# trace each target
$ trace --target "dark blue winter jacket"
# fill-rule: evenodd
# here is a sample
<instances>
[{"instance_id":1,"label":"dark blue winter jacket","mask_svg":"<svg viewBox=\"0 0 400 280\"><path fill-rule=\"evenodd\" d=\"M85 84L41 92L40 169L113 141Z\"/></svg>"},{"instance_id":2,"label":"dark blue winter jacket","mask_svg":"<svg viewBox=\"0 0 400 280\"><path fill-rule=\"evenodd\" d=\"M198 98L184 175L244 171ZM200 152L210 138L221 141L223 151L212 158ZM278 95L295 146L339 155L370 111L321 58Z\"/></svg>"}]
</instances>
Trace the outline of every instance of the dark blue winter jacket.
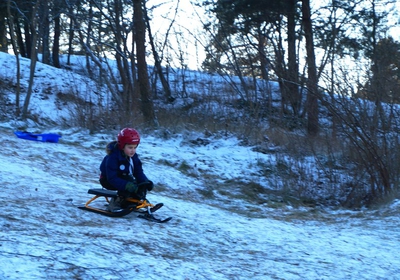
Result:
<instances>
[{"instance_id":1,"label":"dark blue winter jacket","mask_svg":"<svg viewBox=\"0 0 400 280\"><path fill-rule=\"evenodd\" d=\"M101 174L100 177L100 181L104 180L108 182L113 188L121 191L125 190L125 187L128 182L133 182L140 183L148 181L148 180L142 169L142 164L137 154L132 157L133 165L133 178L129 173L129 157L126 156L123 151L118 148L117 141L113 141L107 145L107 154L102 161L100 167Z\"/></svg>"}]
</instances>

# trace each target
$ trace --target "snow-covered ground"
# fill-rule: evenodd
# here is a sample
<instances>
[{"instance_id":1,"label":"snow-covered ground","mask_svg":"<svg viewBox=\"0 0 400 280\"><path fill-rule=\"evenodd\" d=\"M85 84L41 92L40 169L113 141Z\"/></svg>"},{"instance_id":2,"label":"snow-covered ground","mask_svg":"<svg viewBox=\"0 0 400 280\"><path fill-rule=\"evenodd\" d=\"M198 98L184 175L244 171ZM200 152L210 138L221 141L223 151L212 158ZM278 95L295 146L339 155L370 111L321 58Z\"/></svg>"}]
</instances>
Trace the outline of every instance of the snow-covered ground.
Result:
<instances>
[{"instance_id":1,"label":"snow-covered ground","mask_svg":"<svg viewBox=\"0 0 400 280\"><path fill-rule=\"evenodd\" d=\"M256 279L400 279L400 200L379 209L354 211L299 207L266 203L253 205L237 196L222 196L218 190L225 181L244 178L266 185L258 161L274 163L274 155L256 153L251 147L241 146L236 138L210 137L208 142L194 145L190 138L197 139L197 135L174 135L166 139L153 134L143 136L138 150L147 176L155 182L155 190L148 194L148 199L155 203L162 202L166 205L155 214L160 217L174 216L167 224L154 224L136 217L134 213L122 218L111 218L78 209L92 196L86 193L89 188L98 188L99 165L105 153L105 144L115 139L116 131L105 131L93 134L79 128L45 127L30 122L22 124L14 119L0 124L0 140L3 145L0 155L0 279ZM58 143L36 142L17 138L13 133L22 126L32 132L51 132L63 134ZM39 94L32 96L33 109L49 115L56 110L51 96L43 99ZM39 65L42 74L36 78L36 89L62 75L50 68ZM7 55L0 54L0 77L12 80L12 63ZM217 185L209 185L203 175L220 178ZM96 202L98 207L104 207L105 200ZM206 195L211 189L212 195Z\"/></svg>"},{"instance_id":2,"label":"snow-covered ground","mask_svg":"<svg viewBox=\"0 0 400 280\"><path fill-rule=\"evenodd\" d=\"M246 147L238 147L232 139L221 140L211 149L207 146L195 148L180 145L180 139L160 140L150 136L143 138L139 151L143 156L145 173L157 184L168 184L172 188L164 187L162 191L154 191L147 196L152 202L164 202L165 206L156 214L161 217L173 216L173 220L165 224L154 224L136 217L134 213L122 218L111 218L78 209L92 196L86 193L89 188L99 187L97 181L99 164L104 154L105 135L88 135L83 132L64 131L59 143L46 143L24 140L15 137L12 129L2 126L0 136L3 147L0 157L1 208L0 219L0 279L220 279L399 279L400 260L399 201L390 208L374 211L344 211L330 212L312 209L265 209L251 215L241 215L220 207L218 200L202 202L190 200L196 188L201 187L195 177L187 177L174 168L161 164L162 160L172 155L175 160L185 160L194 165L204 158L218 166L225 167L224 173L229 174L229 167L237 164L238 157L234 154L230 157L219 156L218 150L240 150L244 155L251 152ZM253 160L250 153L247 160ZM97 205L103 208L103 201ZM200 155L195 160L193 154Z\"/></svg>"}]
</instances>

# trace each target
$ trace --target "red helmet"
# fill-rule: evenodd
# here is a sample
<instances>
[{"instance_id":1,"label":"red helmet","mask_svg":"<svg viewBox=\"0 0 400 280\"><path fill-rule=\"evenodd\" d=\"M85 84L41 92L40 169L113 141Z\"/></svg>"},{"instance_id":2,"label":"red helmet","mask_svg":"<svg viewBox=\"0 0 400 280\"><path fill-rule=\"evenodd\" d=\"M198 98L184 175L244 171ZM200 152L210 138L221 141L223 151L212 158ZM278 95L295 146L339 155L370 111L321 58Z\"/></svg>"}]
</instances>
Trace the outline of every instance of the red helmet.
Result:
<instances>
[{"instance_id":1,"label":"red helmet","mask_svg":"<svg viewBox=\"0 0 400 280\"><path fill-rule=\"evenodd\" d=\"M117 137L118 141L118 146L121 150L124 149L125 145L128 144L138 145L140 142L140 136L138 132L134 129L130 128L125 128L121 130Z\"/></svg>"}]
</instances>

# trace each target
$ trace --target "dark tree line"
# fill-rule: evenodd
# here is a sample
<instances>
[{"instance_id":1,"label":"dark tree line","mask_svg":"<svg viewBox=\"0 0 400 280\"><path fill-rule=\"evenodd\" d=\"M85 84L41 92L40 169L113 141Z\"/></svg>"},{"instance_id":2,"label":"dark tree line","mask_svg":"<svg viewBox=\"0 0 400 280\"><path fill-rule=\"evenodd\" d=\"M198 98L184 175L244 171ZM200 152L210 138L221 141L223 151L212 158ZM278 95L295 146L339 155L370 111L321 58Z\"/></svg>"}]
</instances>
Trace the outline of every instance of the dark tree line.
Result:
<instances>
[{"instance_id":1,"label":"dark tree line","mask_svg":"<svg viewBox=\"0 0 400 280\"><path fill-rule=\"evenodd\" d=\"M389 8L395 1L375 0L342 1L336 0L322 2L318 8L311 8L308 0L269 1L243 0L226 1L217 0L206 2L208 8L219 20L215 23L209 23L206 27L212 35L203 66L207 71L238 76L243 84L241 89L245 99L250 96L245 77L268 80L272 78L279 82L281 97L281 120L289 118L301 124L301 120L305 118L308 135L318 135L321 126L319 119L322 111L328 111L332 122L331 133L349 148L347 160L355 165L351 195L360 195L361 199L370 200L386 197L399 190L399 163L394 158L397 153L399 141L398 137L399 123L396 119L400 114L397 106L400 94L399 56L400 44L388 35L388 16L392 12ZM364 180L369 181L369 188L365 189ZM272 107L266 106L265 111Z\"/></svg>"},{"instance_id":2,"label":"dark tree line","mask_svg":"<svg viewBox=\"0 0 400 280\"><path fill-rule=\"evenodd\" d=\"M207 48L207 57L203 64L204 68L210 72L229 73L240 77L251 76L268 80L272 76L279 81L282 98L282 114L298 118L307 117L307 128L310 135L315 135L318 131L319 124L318 117L318 100L321 82L321 77L330 77L329 82L334 84L335 62L346 57L356 59L366 59L373 63L371 70L375 76L379 71L374 60L380 59L382 53L375 52L378 46L391 49L391 54L396 53L396 48L385 39L388 26L385 20L390 10L378 11L377 6L381 7L395 2L382 0L366 1L343 1L337 0L324 2L317 10L312 11L309 1L304 0L274 1L240 0L230 1L219 0L206 3L210 11L216 14L218 20L215 24L209 23L208 29L218 31L213 36ZM316 57L316 49L321 54L317 64ZM304 92L307 92L306 101L302 104ZM246 95L246 85L243 89ZM391 66L385 64L386 69Z\"/></svg>"}]
</instances>

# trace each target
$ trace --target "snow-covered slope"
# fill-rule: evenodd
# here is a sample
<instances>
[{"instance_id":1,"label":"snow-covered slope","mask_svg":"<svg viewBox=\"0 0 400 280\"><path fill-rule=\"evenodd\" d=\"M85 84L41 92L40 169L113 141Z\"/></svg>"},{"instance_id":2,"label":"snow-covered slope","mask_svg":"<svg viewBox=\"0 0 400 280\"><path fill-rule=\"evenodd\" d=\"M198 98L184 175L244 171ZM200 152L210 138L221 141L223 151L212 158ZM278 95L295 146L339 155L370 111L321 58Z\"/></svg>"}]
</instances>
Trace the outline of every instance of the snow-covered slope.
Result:
<instances>
[{"instance_id":1,"label":"snow-covered slope","mask_svg":"<svg viewBox=\"0 0 400 280\"><path fill-rule=\"evenodd\" d=\"M234 279L399 279L400 265L400 240L399 225L400 201L378 210L344 211L290 206L279 203L269 203L267 196L253 204L250 199L241 199L239 189L232 182L245 182L244 178L261 186L267 187L262 163L275 164L275 155L257 153L250 147L241 146L236 138L212 137L199 144L196 134L171 136L167 139L156 136L161 134L144 135L138 150L146 173L155 183L155 189L147 198L154 203L162 202L166 205L155 214L161 217L174 216L173 220L165 224L153 224L137 217L133 213L123 218L110 218L77 209L92 197L86 192L90 188L98 188L99 165L105 153L105 145L114 139L117 131L105 131L94 135L78 127L67 129L56 125L50 128L31 121L5 120L0 126L0 141L2 145L0 156L0 279ZM90 82L78 75L39 64L30 109L44 119L49 118L55 123L69 115L64 106L57 106L57 92L48 89L59 89L62 94L72 92L90 94ZM51 132L63 134L59 143L42 143L17 138L13 131L22 128L32 132ZM7 89L14 84L15 60L9 55L0 53L0 77ZM4 89L0 97L11 107L14 95ZM27 85L28 61L24 60L22 87ZM99 201L96 206L104 208L105 200Z\"/></svg>"},{"instance_id":2,"label":"snow-covered slope","mask_svg":"<svg viewBox=\"0 0 400 280\"><path fill-rule=\"evenodd\" d=\"M194 154L200 155L223 172L225 176L234 176L235 169L229 174L230 166L237 164L237 158L227 156L230 150L249 154L249 149L239 146L231 139L220 140L212 149L208 146L191 147L180 144L183 139L162 140L149 136L143 138L139 151L144 162L144 168L149 177L162 188L149 194L148 198L153 202L164 202L165 206L157 212L158 216L174 216L168 224L154 224L138 218L133 213L123 218L110 218L77 209L91 197L86 190L99 187L97 181L99 164L104 154L104 144L114 136L105 134L89 135L84 132L64 131L59 143L44 143L18 139L9 127L1 127L0 137L3 147L0 156L1 211L0 216L0 279L236 279L398 279L400 263L398 256L400 241L398 210L400 202L394 205L392 210L345 212L324 212L313 209L264 209L250 215L241 215L220 206L218 199L199 204L199 198L192 199L196 188L202 187L195 176L186 176L177 170L162 163L165 158L179 158L195 166ZM226 154L220 154L215 150L226 150Z\"/></svg>"}]
</instances>

